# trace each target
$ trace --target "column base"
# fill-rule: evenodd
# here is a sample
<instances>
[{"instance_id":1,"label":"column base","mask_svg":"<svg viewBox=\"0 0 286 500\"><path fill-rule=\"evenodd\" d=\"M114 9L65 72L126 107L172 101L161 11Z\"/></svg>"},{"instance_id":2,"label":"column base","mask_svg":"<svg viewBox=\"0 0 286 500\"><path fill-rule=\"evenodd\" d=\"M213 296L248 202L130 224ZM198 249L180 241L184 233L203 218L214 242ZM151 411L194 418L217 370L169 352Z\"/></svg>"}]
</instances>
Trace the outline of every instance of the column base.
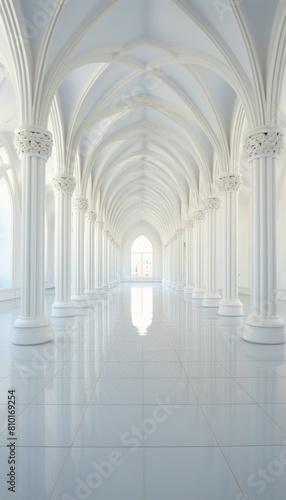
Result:
<instances>
[{"instance_id":1,"label":"column base","mask_svg":"<svg viewBox=\"0 0 286 500\"><path fill-rule=\"evenodd\" d=\"M52 304L51 315L53 317L58 318L62 318L71 317L75 316L75 312L73 303L70 301L66 301L68 302L55 302Z\"/></svg>"},{"instance_id":2,"label":"column base","mask_svg":"<svg viewBox=\"0 0 286 500\"><path fill-rule=\"evenodd\" d=\"M12 342L18 345L33 345L45 343L51 341L53 338L53 334L51 325L46 315L41 317L33 318L23 318L19 317L14 323L13 327L13 331Z\"/></svg>"},{"instance_id":3,"label":"column base","mask_svg":"<svg viewBox=\"0 0 286 500\"><path fill-rule=\"evenodd\" d=\"M224 327L238 327L243 325L243 317L241 316L233 316L219 315L218 318L218 322L219 326Z\"/></svg>"},{"instance_id":4,"label":"column base","mask_svg":"<svg viewBox=\"0 0 286 500\"><path fill-rule=\"evenodd\" d=\"M235 300L221 300L219 306L219 312L218 314L222 316L243 316L243 304L237 299Z\"/></svg>"},{"instance_id":5,"label":"column base","mask_svg":"<svg viewBox=\"0 0 286 500\"><path fill-rule=\"evenodd\" d=\"M184 292L184 285L180 284L177 284L175 288L177 292L182 293Z\"/></svg>"},{"instance_id":6,"label":"column base","mask_svg":"<svg viewBox=\"0 0 286 500\"><path fill-rule=\"evenodd\" d=\"M192 296L193 290L193 288L189 287L185 287L184 290L184 295L188 296Z\"/></svg>"},{"instance_id":7,"label":"column base","mask_svg":"<svg viewBox=\"0 0 286 500\"><path fill-rule=\"evenodd\" d=\"M195 289L192 294L192 298L197 299L203 299L203 298L205 294L205 290Z\"/></svg>"},{"instance_id":8,"label":"column base","mask_svg":"<svg viewBox=\"0 0 286 500\"><path fill-rule=\"evenodd\" d=\"M192 306L195 308L201 308L202 306L202 299L200 298L193 298L192 296Z\"/></svg>"},{"instance_id":9,"label":"column base","mask_svg":"<svg viewBox=\"0 0 286 500\"><path fill-rule=\"evenodd\" d=\"M85 295L87 300L94 300L96 298L96 294L95 290L88 290L84 292Z\"/></svg>"},{"instance_id":10,"label":"column base","mask_svg":"<svg viewBox=\"0 0 286 500\"><path fill-rule=\"evenodd\" d=\"M73 303L75 308L86 308L88 307L88 303L86 297L83 295L78 295L80 296L74 295L71 298L71 299Z\"/></svg>"},{"instance_id":11,"label":"column base","mask_svg":"<svg viewBox=\"0 0 286 500\"><path fill-rule=\"evenodd\" d=\"M243 328L243 340L253 343L266 344L280 344L285 343L286 339L285 334L285 325L282 319L278 317L267 318L256 316L250 316L246 321Z\"/></svg>"},{"instance_id":12,"label":"column base","mask_svg":"<svg viewBox=\"0 0 286 500\"><path fill-rule=\"evenodd\" d=\"M212 307L203 306L202 309L202 318L204 319L208 319L217 320L218 318L218 307L210 306Z\"/></svg>"},{"instance_id":13,"label":"column base","mask_svg":"<svg viewBox=\"0 0 286 500\"><path fill-rule=\"evenodd\" d=\"M221 295L219 294L204 294L203 300L202 303L202 307L213 308L219 308L219 306L221 299Z\"/></svg>"}]
</instances>

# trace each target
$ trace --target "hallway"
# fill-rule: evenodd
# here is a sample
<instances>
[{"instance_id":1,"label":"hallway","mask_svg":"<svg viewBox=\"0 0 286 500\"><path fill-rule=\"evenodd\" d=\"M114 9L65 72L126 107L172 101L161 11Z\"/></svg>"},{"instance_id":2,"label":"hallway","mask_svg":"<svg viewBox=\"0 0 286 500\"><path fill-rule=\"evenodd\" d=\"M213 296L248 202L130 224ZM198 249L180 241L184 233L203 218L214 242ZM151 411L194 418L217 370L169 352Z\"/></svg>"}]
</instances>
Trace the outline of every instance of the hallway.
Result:
<instances>
[{"instance_id":1,"label":"hallway","mask_svg":"<svg viewBox=\"0 0 286 500\"><path fill-rule=\"evenodd\" d=\"M76 499L117 500L216 500L266 499L285 500L286 472L286 376L285 345L267 346L246 343L241 339L239 326L224 326L221 318L211 316L208 308L196 308L193 301L158 284L138 284L118 287L65 324L61 320L52 319L55 336L53 343L35 346L15 346L11 342L13 318L18 314L18 301L0 303L2 322L0 355L1 397L0 405L1 419L1 484L6 483L7 456L7 391L12 388L16 390L18 418L16 422L17 450L16 469L18 490L12 497L20 500L72 500ZM279 314L286 319L286 303L279 301ZM50 313L53 296L48 294L46 298L46 311ZM11 494L1 486L1 500L9 499ZM247 312L248 298L240 297ZM223 318L230 322L235 318Z\"/></svg>"}]
</instances>

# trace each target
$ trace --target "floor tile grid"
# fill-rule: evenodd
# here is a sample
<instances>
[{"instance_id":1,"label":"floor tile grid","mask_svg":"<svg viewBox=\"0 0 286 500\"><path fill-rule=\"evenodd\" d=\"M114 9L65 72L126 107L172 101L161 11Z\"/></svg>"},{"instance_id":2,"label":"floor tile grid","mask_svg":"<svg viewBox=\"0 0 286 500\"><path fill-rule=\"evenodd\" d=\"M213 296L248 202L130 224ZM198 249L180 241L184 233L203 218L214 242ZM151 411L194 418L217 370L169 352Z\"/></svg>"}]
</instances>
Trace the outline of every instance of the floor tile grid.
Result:
<instances>
[{"instance_id":1,"label":"floor tile grid","mask_svg":"<svg viewBox=\"0 0 286 500\"><path fill-rule=\"evenodd\" d=\"M195 398L197 402L198 407L200 408L207 424L213 437L217 444L217 447L220 451L227 465L227 466L231 473L242 495L243 495L243 491L234 472L231 467L229 461L227 460L222 448L219 443L207 417L201 404L200 404L195 392L194 391ZM176 353L188 380L192 389L193 389L190 378L187 373L187 372L183 363L180 359L178 355L178 353L175 347L174 346L174 350ZM145 442L144 440L143 447L143 456L144 458L143 463L145 463ZM168 332L166 332L169 339L170 340L172 341L170 336ZM146 484L145 477L145 472L144 475L144 485ZM143 369L143 377L144 375L144 368ZM224 367L219 363L222 367L223 369ZM143 362L143 367L144 367L144 363Z\"/></svg>"},{"instance_id":2,"label":"floor tile grid","mask_svg":"<svg viewBox=\"0 0 286 500\"><path fill-rule=\"evenodd\" d=\"M50 500L53 496L53 494L57 486L59 480L61 476L69 457L71 453L73 448L73 444L76 438L79 429L84 419L87 410L89 405L89 401L87 405L86 404L86 409L83 414L82 417L81 421L79 423L78 428L74 436L74 438L70 446L69 447L69 451L61 467L58 472L56 480L55 480L53 488L50 495ZM104 368L104 366L108 358L108 355L107 357L103 362L103 364L97 381L97 383L100 378L100 376ZM97 384L96 383L94 390L91 394L89 400L90 401L95 390Z\"/></svg>"},{"instance_id":3,"label":"floor tile grid","mask_svg":"<svg viewBox=\"0 0 286 500\"><path fill-rule=\"evenodd\" d=\"M217 362L229 373L230 377L236 381L241 387L250 397L255 405L261 409L262 409L264 414L273 421L274 424L280 428L282 432L285 432L283 428L279 424L279 423L274 420L269 413L267 413L265 409L260 404L256 402L249 392L239 383L239 377L234 377L228 369L217 359ZM239 483L239 479L236 476L235 472L232 467L225 452L224 451L224 447L218 444L221 452L235 480L243 495L243 485ZM249 353L247 354L250 360L257 361L257 358ZM239 344L241 345L236 345L237 350L241 350L243 353L243 344ZM205 413L203 408L201 407L204 415L212 431L212 428ZM234 448L245 448L245 445L243 446L231 446ZM269 367L259 360L262 366L267 366L271 370ZM273 369L274 377L278 376ZM286 445L282 443L281 447ZM267 445L270 447L273 445ZM214 434L215 440L216 438Z\"/></svg>"},{"instance_id":4,"label":"floor tile grid","mask_svg":"<svg viewBox=\"0 0 286 500\"><path fill-rule=\"evenodd\" d=\"M65 360L67 361L63 361L63 363L56 372L53 377L48 378L36 377L37 380L38 379L45 380L46 383L43 386L34 396L32 400L28 404L22 405L23 407L18 415L17 414L16 420L17 420L24 410L28 407L34 406L33 402L45 388L56 376L61 369L68 363L69 363L69 360ZM98 379L99 380L101 372L103 371L106 360L103 363ZM85 411L80 422L79 421L78 430L83 420L83 419L86 412L87 411ZM11 377L12 373L3 378L2 381L10 377ZM0 432L0 437L7 431L5 430L2 431L4 432ZM89 402L91 398L94 391L93 391L90 396L89 400ZM21 376L18 376L17 379L21 379ZM86 410L87 410L88 406L88 403L86 406ZM76 434L75 433L74 440L76 436ZM70 448L71 450L72 448L72 444ZM21 447L20 443L18 446ZM32 377L31 377L31 378L36 379Z\"/></svg>"},{"instance_id":5,"label":"floor tile grid","mask_svg":"<svg viewBox=\"0 0 286 500\"><path fill-rule=\"evenodd\" d=\"M32 405L32 402L48 384L52 379L42 379L40 380L45 380L46 382L42 388L40 389L39 390L35 396L31 401L30 403L24 404L18 404L16 401L17 408L19 408L19 406L23 407L17 416L15 420L17 421L23 412L26 408ZM5 429L1 432L0 430L0 439L7 431L7 429ZM0 445L0 449L2 447L1 443ZM4 406L7 408L7 405ZM5 445L2 446L6 446L6 443ZM10 376L6 377L7 378ZM11 388L12 390L12 385ZM0 405L3 406L5 405Z\"/></svg>"},{"instance_id":6,"label":"floor tile grid","mask_svg":"<svg viewBox=\"0 0 286 500\"><path fill-rule=\"evenodd\" d=\"M82 418L79 424L73 440L70 447L69 446L69 451L63 464L59 472L57 479L54 484L50 497L51 500L55 491L65 466L74 448L74 443L77 437L80 428L85 416L89 406L90 406L90 401L96 389L96 384L94 389L90 396L88 404L86 405L86 409L83 414ZM103 362L102 368L99 375L97 382L100 380L104 367L108 361L109 357L109 355L108 354L106 358ZM113 351L113 347L114 341L111 345L110 349L106 350L110 353ZM143 381L143 377L142 380L142 399L144 398ZM142 405L142 420L143 422L144 415L143 411L144 405ZM142 362L143 360L143 349L142 351ZM143 462L143 469L144 467L144 460ZM144 469L143 472L143 478L144 476Z\"/></svg>"},{"instance_id":7,"label":"floor tile grid","mask_svg":"<svg viewBox=\"0 0 286 500\"><path fill-rule=\"evenodd\" d=\"M230 471L234 478L236 483L238 486L241 492L242 496L242 498L246 498L244 496L243 490L243 486L244 485L240 484L239 480L234 471L222 446L220 446L217 440L209 421L202 407L198 401L199 406L200 406L206 420L218 444L218 446ZM217 359L215 360L229 373L230 377L236 381L240 386L239 381L240 380L236 380L236 378L231 375L230 370L227 370L227 368L223 366L223 364ZM265 410L254 400L249 393L248 393L251 398L252 399L253 399L253 403L263 410L264 413L269 417L269 416ZM249 355L250 360L251 359L256 360L254 357ZM235 347L238 349L238 351L241 347L240 345ZM274 419L270 419L276 424L277 426L277 424ZM190 378L187 373L186 375L187 375L189 380L191 379ZM283 430L279 425L279 427L283 432ZM243 387L241 389L245 390Z\"/></svg>"},{"instance_id":8,"label":"floor tile grid","mask_svg":"<svg viewBox=\"0 0 286 500\"><path fill-rule=\"evenodd\" d=\"M264 407L265 404L268 404L266 403L262 403L256 402L254 399L255 404L259 407L268 418L272 420L275 425L278 426L285 434L285 428L284 428L279 424L280 423L273 418L270 413L268 413ZM249 394L252 399L253 399L250 393L244 387L243 388L239 382L239 379L236 379L237 382L243 389L245 391ZM273 405L277 405L281 404L282 405L286 403L286 400L285 403L272 403ZM284 446L285 446L286 442L285 442ZM283 446L282 444L281 446Z\"/></svg>"},{"instance_id":9,"label":"floor tile grid","mask_svg":"<svg viewBox=\"0 0 286 500\"><path fill-rule=\"evenodd\" d=\"M53 496L53 494L55 490L60 478L62 474L64 469L72 450L72 447L69 447L69 450L63 462L61 467L59 467L56 479L55 478L53 489L52 487L51 493L49 497L49 500L51 500Z\"/></svg>"}]
</instances>

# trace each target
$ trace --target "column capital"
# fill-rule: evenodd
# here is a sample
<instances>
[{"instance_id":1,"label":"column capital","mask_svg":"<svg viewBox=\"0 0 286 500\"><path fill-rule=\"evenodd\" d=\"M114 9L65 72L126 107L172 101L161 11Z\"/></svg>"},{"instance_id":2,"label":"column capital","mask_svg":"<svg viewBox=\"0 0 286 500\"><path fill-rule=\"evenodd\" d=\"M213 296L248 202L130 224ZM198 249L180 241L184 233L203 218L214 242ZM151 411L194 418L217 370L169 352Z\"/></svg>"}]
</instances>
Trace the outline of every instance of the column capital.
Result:
<instances>
[{"instance_id":1,"label":"column capital","mask_svg":"<svg viewBox=\"0 0 286 500\"><path fill-rule=\"evenodd\" d=\"M220 210L222 201L220 197L210 197L203 200L203 208L205 212L216 211Z\"/></svg>"},{"instance_id":2,"label":"column capital","mask_svg":"<svg viewBox=\"0 0 286 500\"><path fill-rule=\"evenodd\" d=\"M73 210L77 211L81 211L86 212L88 208L88 200L85 198L77 197L72 200L72 206Z\"/></svg>"},{"instance_id":3,"label":"column capital","mask_svg":"<svg viewBox=\"0 0 286 500\"><path fill-rule=\"evenodd\" d=\"M21 158L25 156L38 157L47 160L51 156L53 143L52 134L46 129L35 126L30 126L21 126L15 130L14 143L15 148L18 155Z\"/></svg>"},{"instance_id":4,"label":"column capital","mask_svg":"<svg viewBox=\"0 0 286 500\"><path fill-rule=\"evenodd\" d=\"M108 238L109 234L109 231L107 230L103 230L103 236L107 238Z\"/></svg>"},{"instance_id":5,"label":"column capital","mask_svg":"<svg viewBox=\"0 0 286 500\"><path fill-rule=\"evenodd\" d=\"M196 222L205 220L206 216L205 211L203 210L195 210L193 213L193 218L195 222L196 220Z\"/></svg>"},{"instance_id":6,"label":"column capital","mask_svg":"<svg viewBox=\"0 0 286 500\"><path fill-rule=\"evenodd\" d=\"M185 231L185 228L178 228L177 231L177 235L184 235Z\"/></svg>"},{"instance_id":7,"label":"column capital","mask_svg":"<svg viewBox=\"0 0 286 500\"><path fill-rule=\"evenodd\" d=\"M95 223L95 227L100 230L103 230L104 224L102 221L98 221Z\"/></svg>"},{"instance_id":8,"label":"column capital","mask_svg":"<svg viewBox=\"0 0 286 500\"><path fill-rule=\"evenodd\" d=\"M192 229L194 226L194 220L192 219L188 219L190 220L186 220L185 223L185 228L188 229Z\"/></svg>"},{"instance_id":9,"label":"column capital","mask_svg":"<svg viewBox=\"0 0 286 500\"><path fill-rule=\"evenodd\" d=\"M239 192L242 185L243 179L242 175L240 173L234 172L223 172L219 174L217 181L219 190L221 193L234 192Z\"/></svg>"},{"instance_id":10,"label":"column capital","mask_svg":"<svg viewBox=\"0 0 286 500\"><path fill-rule=\"evenodd\" d=\"M270 127L263 127L255 129L249 132L244 136L243 145L243 150L242 154L243 158L250 162L254 159L258 158L265 157L279 158L281 153L284 146L284 132L282 128L268 126Z\"/></svg>"},{"instance_id":11,"label":"column capital","mask_svg":"<svg viewBox=\"0 0 286 500\"><path fill-rule=\"evenodd\" d=\"M88 222L92 223L96 222L97 216L96 212L94 211L87 211L85 214L85 221Z\"/></svg>"},{"instance_id":12,"label":"column capital","mask_svg":"<svg viewBox=\"0 0 286 500\"><path fill-rule=\"evenodd\" d=\"M70 195L72 195L74 191L76 184L75 178L62 174L63 175L59 174L52 178L51 185L54 192L54 193L59 192L66 193Z\"/></svg>"}]
</instances>

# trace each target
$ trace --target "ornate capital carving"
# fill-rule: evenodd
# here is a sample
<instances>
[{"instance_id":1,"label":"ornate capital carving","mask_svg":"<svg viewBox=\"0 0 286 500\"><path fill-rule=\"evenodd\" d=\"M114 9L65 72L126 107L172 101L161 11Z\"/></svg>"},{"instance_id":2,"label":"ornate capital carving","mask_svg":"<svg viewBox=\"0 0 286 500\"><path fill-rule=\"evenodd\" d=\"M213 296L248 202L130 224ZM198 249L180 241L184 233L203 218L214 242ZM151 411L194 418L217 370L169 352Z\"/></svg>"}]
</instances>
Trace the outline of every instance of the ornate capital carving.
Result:
<instances>
[{"instance_id":1,"label":"ornate capital carving","mask_svg":"<svg viewBox=\"0 0 286 500\"><path fill-rule=\"evenodd\" d=\"M92 211L87 211L85 215L85 221L88 222L94 223L96 221L97 217L97 216L96 212Z\"/></svg>"},{"instance_id":2,"label":"ornate capital carving","mask_svg":"<svg viewBox=\"0 0 286 500\"><path fill-rule=\"evenodd\" d=\"M242 175L237 173L223 173L219 175L217 183L218 183L218 187L221 193L234 192L239 192L242 184Z\"/></svg>"},{"instance_id":3,"label":"ornate capital carving","mask_svg":"<svg viewBox=\"0 0 286 500\"><path fill-rule=\"evenodd\" d=\"M51 185L54 192L54 193L59 192L68 193L66 194L72 195L74 191L76 184L75 178L64 175L56 175L56 176L52 178Z\"/></svg>"},{"instance_id":4,"label":"ornate capital carving","mask_svg":"<svg viewBox=\"0 0 286 500\"><path fill-rule=\"evenodd\" d=\"M107 230L103 230L103 236L107 238L108 240L109 232L108 230Z\"/></svg>"},{"instance_id":5,"label":"ornate capital carving","mask_svg":"<svg viewBox=\"0 0 286 500\"><path fill-rule=\"evenodd\" d=\"M194 210L193 217L194 221L196 221L196 222L205 220L206 216L205 211L203 210L196 210L195 212Z\"/></svg>"},{"instance_id":6,"label":"ornate capital carving","mask_svg":"<svg viewBox=\"0 0 286 500\"><path fill-rule=\"evenodd\" d=\"M244 138L243 147L243 158L249 162L256 158L264 157L268 157L279 158L280 155L284 146L284 133L283 129L277 128L266 127L264 128L256 129L254 130Z\"/></svg>"},{"instance_id":7,"label":"ornate capital carving","mask_svg":"<svg viewBox=\"0 0 286 500\"><path fill-rule=\"evenodd\" d=\"M184 235L185 231L185 229L183 228L178 228L177 231L177 235Z\"/></svg>"},{"instance_id":8,"label":"ornate capital carving","mask_svg":"<svg viewBox=\"0 0 286 500\"><path fill-rule=\"evenodd\" d=\"M221 204L221 198L217 197L210 197L204 200L203 201L203 205L205 212L214 211L220 210Z\"/></svg>"},{"instance_id":9,"label":"ornate capital carving","mask_svg":"<svg viewBox=\"0 0 286 500\"><path fill-rule=\"evenodd\" d=\"M86 212L88 208L88 201L87 199L78 197L79 198L74 198L72 202L72 206L73 210L77 211L81 211Z\"/></svg>"},{"instance_id":10,"label":"ornate capital carving","mask_svg":"<svg viewBox=\"0 0 286 500\"><path fill-rule=\"evenodd\" d=\"M100 230L102 230L104 226L104 223L102 221L98 221L95 223L95 227Z\"/></svg>"},{"instance_id":11,"label":"ornate capital carving","mask_svg":"<svg viewBox=\"0 0 286 500\"><path fill-rule=\"evenodd\" d=\"M47 160L51 156L53 143L52 135L48 130L37 127L23 127L15 130L14 145L17 153L20 158L24 156L29 156L38 157Z\"/></svg>"},{"instance_id":12,"label":"ornate capital carving","mask_svg":"<svg viewBox=\"0 0 286 500\"><path fill-rule=\"evenodd\" d=\"M185 223L185 228L188 229L192 229L194 226L194 220L192 219L188 219L190 220L186 220Z\"/></svg>"}]
</instances>

